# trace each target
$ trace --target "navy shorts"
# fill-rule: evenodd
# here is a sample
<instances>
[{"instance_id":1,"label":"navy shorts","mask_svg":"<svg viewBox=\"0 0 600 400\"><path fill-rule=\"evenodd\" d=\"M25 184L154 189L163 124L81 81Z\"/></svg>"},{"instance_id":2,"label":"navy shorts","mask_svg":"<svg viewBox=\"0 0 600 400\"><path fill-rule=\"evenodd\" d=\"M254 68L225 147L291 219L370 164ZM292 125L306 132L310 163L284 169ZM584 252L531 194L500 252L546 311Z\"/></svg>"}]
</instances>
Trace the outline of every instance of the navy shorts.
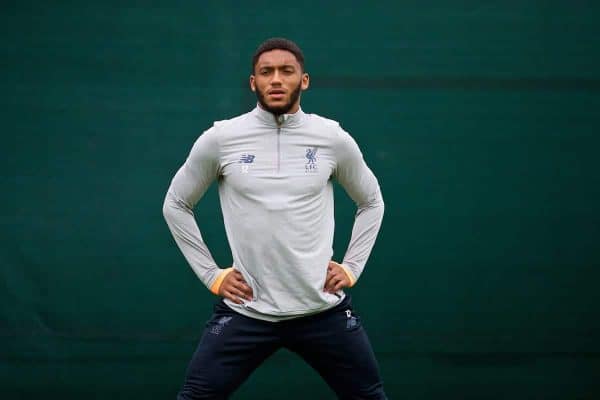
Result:
<instances>
[{"instance_id":1,"label":"navy shorts","mask_svg":"<svg viewBox=\"0 0 600 400\"><path fill-rule=\"evenodd\" d=\"M187 370L185 381L177 400L206 399L227 399L265 359L281 348L286 348L297 354L319 373L340 399L349 400L386 399L376 360L370 342L358 316L352 309L350 296L346 296L341 303L333 308L314 315L278 322L269 322L244 316L234 311L221 301L215 305L214 312L205 329Z\"/></svg>"}]
</instances>

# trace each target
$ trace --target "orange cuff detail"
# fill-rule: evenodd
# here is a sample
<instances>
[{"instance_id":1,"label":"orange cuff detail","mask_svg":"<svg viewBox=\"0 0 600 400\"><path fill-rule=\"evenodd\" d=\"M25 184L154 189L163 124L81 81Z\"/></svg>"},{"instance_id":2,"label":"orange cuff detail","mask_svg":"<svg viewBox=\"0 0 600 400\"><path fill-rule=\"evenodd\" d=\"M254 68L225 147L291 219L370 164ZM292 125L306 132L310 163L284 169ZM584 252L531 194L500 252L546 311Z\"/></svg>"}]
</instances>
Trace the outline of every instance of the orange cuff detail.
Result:
<instances>
[{"instance_id":1,"label":"orange cuff detail","mask_svg":"<svg viewBox=\"0 0 600 400\"><path fill-rule=\"evenodd\" d=\"M348 267L343 264L339 264L342 268L349 279L350 281L350 287L354 286L355 282L356 282L356 278L354 274Z\"/></svg>"},{"instance_id":2,"label":"orange cuff detail","mask_svg":"<svg viewBox=\"0 0 600 400\"><path fill-rule=\"evenodd\" d=\"M223 281L227 275L229 273L233 270L233 266L222 270L210 288L210 290L213 294L218 295L220 287Z\"/></svg>"}]
</instances>

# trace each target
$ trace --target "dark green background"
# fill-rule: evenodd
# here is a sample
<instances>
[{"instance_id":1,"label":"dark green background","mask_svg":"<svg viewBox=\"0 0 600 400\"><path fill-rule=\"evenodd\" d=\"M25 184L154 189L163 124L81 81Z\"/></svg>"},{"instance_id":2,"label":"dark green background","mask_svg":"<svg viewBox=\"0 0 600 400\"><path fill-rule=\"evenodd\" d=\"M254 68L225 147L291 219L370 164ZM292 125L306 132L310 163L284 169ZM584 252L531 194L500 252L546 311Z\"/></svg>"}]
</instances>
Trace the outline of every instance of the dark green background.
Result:
<instances>
[{"instance_id":1,"label":"dark green background","mask_svg":"<svg viewBox=\"0 0 600 400\"><path fill-rule=\"evenodd\" d=\"M8 2L3 3L0 31L2 150L0 174L0 398L5 399L57 398L64 399L174 399L214 299L193 274L176 247L160 214L164 192L197 136L215 120L226 119L251 109L256 101L247 87L250 59L258 43L271 36L290 36L304 49L313 86L303 95L303 109L338 120L357 140L381 184L386 204L385 222L365 273L351 293L373 341L390 399L600 399L600 206L600 7L593 1L335 2L84 2ZM282 351L262 366L238 392L234 399L328 399L334 396L317 375L292 354ZM231 261L214 186L198 206L196 216L216 260L225 267ZM337 190L335 257L343 255L353 219L353 204Z\"/></svg>"}]
</instances>

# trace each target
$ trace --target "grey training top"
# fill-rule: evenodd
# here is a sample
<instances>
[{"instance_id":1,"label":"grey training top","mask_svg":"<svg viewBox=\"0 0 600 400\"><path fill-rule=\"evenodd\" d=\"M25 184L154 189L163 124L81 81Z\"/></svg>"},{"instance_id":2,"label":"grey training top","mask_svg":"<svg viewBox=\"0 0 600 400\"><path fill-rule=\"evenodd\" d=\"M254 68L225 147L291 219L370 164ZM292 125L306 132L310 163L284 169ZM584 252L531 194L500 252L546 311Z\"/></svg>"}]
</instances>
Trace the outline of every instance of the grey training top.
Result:
<instances>
[{"instance_id":1,"label":"grey training top","mask_svg":"<svg viewBox=\"0 0 600 400\"><path fill-rule=\"evenodd\" d=\"M328 265L333 253L332 247L334 232L334 206L332 177L338 181L358 206L350 242L342 263L357 280L365 266L379 230L384 210L384 205L377 180L365 163L356 142L336 122L301 110L277 117L257 106L253 111L229 120L216 122L197 139L186 161L173 178L164 203L163 213L177 244L199 279L210 289L222 271L216 264L202 238L192 210L213 181L217 180L226 232L233 258L233 267L240 272L253 291L254 299L241 305L225 300L229 307L246 316L271 321L287 319L323 311L338 304L344 296L342 290L336 295L323 292Z\"/></svg>"}]
</instances>

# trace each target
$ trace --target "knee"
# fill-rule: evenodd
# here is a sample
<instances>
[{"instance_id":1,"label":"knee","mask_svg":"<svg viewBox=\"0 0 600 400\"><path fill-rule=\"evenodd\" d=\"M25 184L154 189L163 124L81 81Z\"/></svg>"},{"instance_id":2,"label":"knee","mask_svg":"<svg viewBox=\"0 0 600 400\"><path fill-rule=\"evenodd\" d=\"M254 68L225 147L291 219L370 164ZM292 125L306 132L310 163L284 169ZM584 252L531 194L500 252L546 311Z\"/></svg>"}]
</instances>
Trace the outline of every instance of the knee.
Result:
<instances>
[{"instance_id":1,"label":"knee","mask_svg":"<svg viewBox=\"0 0 600 400\"><path fill-rule=\"evenodd\" d=\"M350 392L340 393L338 395L339 400L387 400L383 387L382 383L378 383L367 387L355 388Z\"/></svg>"},{"instance_id":2,"label":"knee","mask_svg":"<svg viewBox=\"0 0 600 400\"><path fill-rule=\"evenodd\" d=\"M177 400L226 400L230 392L224 383L217 380L206 381L192 380L188 379L183 386L179 393L178 392Z\"/></svg>"}]
</instances>

